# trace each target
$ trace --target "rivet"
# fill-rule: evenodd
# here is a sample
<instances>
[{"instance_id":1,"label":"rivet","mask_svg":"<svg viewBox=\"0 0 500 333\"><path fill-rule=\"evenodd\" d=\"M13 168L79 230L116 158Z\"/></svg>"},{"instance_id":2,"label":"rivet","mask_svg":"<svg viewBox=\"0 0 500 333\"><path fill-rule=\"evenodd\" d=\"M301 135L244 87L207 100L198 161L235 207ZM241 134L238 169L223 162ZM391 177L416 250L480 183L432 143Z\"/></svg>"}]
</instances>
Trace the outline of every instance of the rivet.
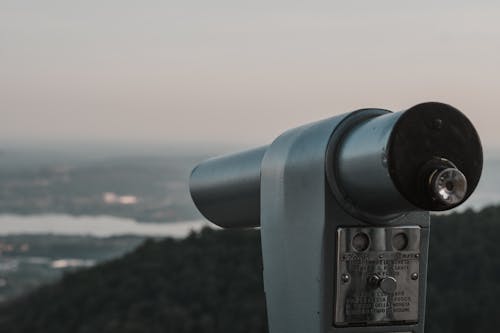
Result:
<instances>
[{"instance_id":1,"label":"rivet","mask_svg":"<svg viewBox=\"0 0 500 333\"><path fill-rule=\"evenodd\" d=\"M380 277L378 275L374 274L368 278L368 284L373 287L378 287L380 281Z\"/></svg>"},{"instance_id":2,"label":"rivet","mask_svg":"<svg viewBox=\"0 0 500 333\"><path fill-rule=\"evenodd\" d=\"M434 119L432 123L432 127L436 130L440 130L442 127L443 122L442 121L440 118L435 118L437 119Z\"/></svg>"}]
</instances>

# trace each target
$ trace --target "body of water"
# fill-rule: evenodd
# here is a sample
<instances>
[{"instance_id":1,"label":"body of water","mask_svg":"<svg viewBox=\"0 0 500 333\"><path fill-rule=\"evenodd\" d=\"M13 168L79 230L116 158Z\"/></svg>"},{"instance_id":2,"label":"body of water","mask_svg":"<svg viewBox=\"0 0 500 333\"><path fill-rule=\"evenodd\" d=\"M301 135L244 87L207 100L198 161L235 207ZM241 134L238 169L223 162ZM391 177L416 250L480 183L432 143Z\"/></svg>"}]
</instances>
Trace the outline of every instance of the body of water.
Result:
<instances>
[{"instance_id":1,"label":"body of water","mask_svg":"<svg viewBox=\"0 0 500 333\"><path fill-rule=\"evenodd\" d=\"M119 235L134 235L160 237L168 236L173 237L185 237L192 231L197 231L206 226L215 226L204 220L166 223L139 223L133 220L107 216L75 216L58 214L36 215L26 215L28 216L1 214L0 217L0 235L25 234L46 234L69 235L85 235L99 237L105 237Z\"/></svg>"}]
</instances>

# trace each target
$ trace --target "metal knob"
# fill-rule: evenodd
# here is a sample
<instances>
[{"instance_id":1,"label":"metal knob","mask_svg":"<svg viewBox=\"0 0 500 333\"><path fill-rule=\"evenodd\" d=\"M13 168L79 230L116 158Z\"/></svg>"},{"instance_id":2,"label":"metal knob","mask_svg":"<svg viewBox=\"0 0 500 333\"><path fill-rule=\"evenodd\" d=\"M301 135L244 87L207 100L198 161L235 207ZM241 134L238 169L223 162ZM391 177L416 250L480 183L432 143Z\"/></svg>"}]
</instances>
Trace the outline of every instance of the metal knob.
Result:
<instances>
[{"instance_id":1,"label":"metal knob","mask_svg":"<svg viewBox=\"0 0 500 333\"><path fill-rule=\"evenodd\" d=\"M387 294L391 294L395 292L397 287L397 282L395 278L391 277L386 277L381 280L379 286L382 291Z\"/></svg>"}]
</instances>

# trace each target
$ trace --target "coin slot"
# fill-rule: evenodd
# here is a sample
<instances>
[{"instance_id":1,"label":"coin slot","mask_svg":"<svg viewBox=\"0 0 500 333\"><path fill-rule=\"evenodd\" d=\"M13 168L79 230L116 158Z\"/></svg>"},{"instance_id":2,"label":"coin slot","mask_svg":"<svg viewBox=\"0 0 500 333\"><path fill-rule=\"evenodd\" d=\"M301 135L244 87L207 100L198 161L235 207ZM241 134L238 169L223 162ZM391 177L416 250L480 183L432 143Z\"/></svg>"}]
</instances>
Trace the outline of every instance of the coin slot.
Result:
<instances>
[{"instance_id":1,"label":"coin slot","mask_svg":"<svg viewBox=\"0 0 500 333\"><path fill-rule=\"evenodd\" d=\"M366 251L368 248L370 244L370 240L369 236L365 233L363 232L359 232L353 237L352 242L352 246L356 251L361 252Z\"/></svg>"},{"instance_id":2,"label":"coin slot","mask_svg":"<svg viewBox=\"0 0 500 333\"><path fill-rule=\"evenodd\" d=\"M392 244L394 249L397 250L401 251L407 248L408 244L408 237L405 233L401 232L396 234L395 234L392 239Z\"/></svg>"}]
</instances>

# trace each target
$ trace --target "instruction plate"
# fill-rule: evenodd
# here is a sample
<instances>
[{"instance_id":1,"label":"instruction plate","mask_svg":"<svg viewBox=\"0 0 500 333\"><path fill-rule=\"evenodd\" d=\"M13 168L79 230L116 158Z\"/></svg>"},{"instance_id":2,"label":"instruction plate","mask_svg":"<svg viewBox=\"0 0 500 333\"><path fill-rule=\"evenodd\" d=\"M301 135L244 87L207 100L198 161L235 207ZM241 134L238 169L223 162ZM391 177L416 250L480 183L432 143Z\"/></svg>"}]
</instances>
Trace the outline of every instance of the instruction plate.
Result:
<instances>
[{"instance_id":1,"label":"instruction plate","mask_svg":"<svg viewBox=\"0 0 500 333\"><path fill-rule=\"evenodd\" d=\"M418 319L420 272L420 248L421 228L416 225L406 227L385 227L339 228L337 232L337 273L336 280L335 325L339 326L360 325L372 325L408 323L416 323Z\"/></svg>"}]
</instances>

